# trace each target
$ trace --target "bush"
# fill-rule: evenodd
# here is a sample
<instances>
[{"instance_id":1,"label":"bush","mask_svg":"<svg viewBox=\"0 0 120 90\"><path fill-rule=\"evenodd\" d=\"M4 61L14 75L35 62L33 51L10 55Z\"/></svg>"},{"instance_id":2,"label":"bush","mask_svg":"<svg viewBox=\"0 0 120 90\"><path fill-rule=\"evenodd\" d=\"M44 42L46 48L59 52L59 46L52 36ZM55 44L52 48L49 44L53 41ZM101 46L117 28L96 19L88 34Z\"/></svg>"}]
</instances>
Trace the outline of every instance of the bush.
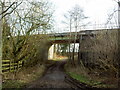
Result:
<instances>
[{"instance_id":1,"label":"bush","mask_svg":"<svg viewBox=\"0 0 120 90\"><path fill-rule=\"evenodd\" d=\"M100 31L97 31L97 35L95 37L87 36L89 37L83 40L85 41L82 41L81 46L81 52L84 52L84 58L82 55L83 59L82 57L84 63L85 65L85 63L89 65L89 64L92 65L91 63L97 67L99 66L102 69L108 71L112 71L116 73L118 72L118 63L117 59L118 55L118 43L117 45L118 39L117 40L118 36L118 31L116 30L104 30Z\"/></svg>"}]
</instances>

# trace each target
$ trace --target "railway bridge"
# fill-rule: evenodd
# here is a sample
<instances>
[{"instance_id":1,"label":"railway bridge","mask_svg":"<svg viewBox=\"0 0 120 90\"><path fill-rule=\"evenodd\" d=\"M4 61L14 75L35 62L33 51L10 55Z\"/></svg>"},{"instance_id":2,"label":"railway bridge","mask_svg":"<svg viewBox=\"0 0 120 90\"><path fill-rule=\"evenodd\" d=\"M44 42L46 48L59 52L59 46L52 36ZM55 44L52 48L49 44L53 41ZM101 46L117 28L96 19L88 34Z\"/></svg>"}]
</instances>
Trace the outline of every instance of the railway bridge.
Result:
<instances>
[{"instance_id":1,"label":"railway bridge","mask_svg":"<svg viewBox=\"0 0 120 90\"><path fill-rule=\"evenodd\" d=\"M77 32L73 32L69 33L71 32L62 33L48 34L50 38L49 39L49 43L48 47L49 45L48 50L48 59L53 59L55 55L56 51L55 53L56 49L55 51L56 47L58 47L58 44L63 44L67 43L65 44L69 43L67 44L78 43L80 46L80 42L88 38L95 38L98 33L104 30L85 30L83 31Z\"/></svg>"}]
</instances>

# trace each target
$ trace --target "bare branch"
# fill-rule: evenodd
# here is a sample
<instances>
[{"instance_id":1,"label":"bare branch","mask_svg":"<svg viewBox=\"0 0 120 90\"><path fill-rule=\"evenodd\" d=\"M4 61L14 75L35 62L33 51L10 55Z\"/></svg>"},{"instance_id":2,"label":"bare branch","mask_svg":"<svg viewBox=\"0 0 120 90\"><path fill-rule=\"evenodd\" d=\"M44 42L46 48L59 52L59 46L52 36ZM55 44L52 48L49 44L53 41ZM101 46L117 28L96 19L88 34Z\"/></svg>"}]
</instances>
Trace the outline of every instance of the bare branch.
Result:
<instances>
[{"instance_id":1,"label":"bare branch","mask_svg":"<svg viewBox=\"0 0 120 90\"><path fill-rule=\"evenodd\" d=\"M17 4L15 8L13 8L13 10L11 12L4 14L0 20L6 16L7 15L12 13L22 2L21 1L18 5Z\"/></svg>"},{"instance_id":2,"label":"bare branch","mask_svg":"<svg viewBox=\"0 0 120 90\"><path fill-rule=\"evenodd\" d=\"M13 2L6 10L1 13L0 14L1 15L7 12L16 2Z\"/></svg>"}]
</instances>

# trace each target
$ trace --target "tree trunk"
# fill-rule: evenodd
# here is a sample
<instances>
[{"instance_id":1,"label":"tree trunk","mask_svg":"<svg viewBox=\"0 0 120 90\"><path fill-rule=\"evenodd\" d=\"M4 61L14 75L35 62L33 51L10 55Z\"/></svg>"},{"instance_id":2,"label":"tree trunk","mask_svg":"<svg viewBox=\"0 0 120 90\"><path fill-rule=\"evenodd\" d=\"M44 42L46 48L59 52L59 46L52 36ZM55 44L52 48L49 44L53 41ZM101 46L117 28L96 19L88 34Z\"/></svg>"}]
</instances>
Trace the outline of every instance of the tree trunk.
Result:
<instances>
[{"instance_id":1,"label":"tree trunk","mask_svg":"<svg viewBox=\"0 0 120 90\"><path fill-rule=\"evenodd\" d=\"M80 53L80 38L79 41L79 45L78 56L78 65L80 65L80 56L81 58Z\"/></svg>"},{"instance_id":2,"label":"tree trunk","mask_svg":"<svg viewBox=\"0 0 120 90\"><path fill-rule=\"evenodd\" d=\"M74 57L75 50L75 46L74 44L72 55L72 65L75 66Z\"/></svg>"}]
</instances>

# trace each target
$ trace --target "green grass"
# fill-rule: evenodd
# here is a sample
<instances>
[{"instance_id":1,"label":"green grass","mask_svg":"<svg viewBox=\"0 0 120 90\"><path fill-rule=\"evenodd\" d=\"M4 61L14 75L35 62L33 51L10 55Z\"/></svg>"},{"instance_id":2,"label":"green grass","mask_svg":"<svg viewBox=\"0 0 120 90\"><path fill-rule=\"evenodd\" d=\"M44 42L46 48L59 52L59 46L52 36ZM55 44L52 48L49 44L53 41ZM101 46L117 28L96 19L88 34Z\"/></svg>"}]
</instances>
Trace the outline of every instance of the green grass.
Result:
<instances>
[{"instance_id":1,"label":"green grass","mask_svg":"<svg viewBox=\"0 0 120 90\"><path fill-rule=\"evenodd\" d=\"M21 88L25 83L19 80L8 80L3 83L2 84L2 88Z\"/></svg>"},{"instance_id":2,"label":"green grass","mask_svg":"<svg viewBox=\"0 0 120 90\"><path fill-rule=\"evenodd\" d=\"M101 82L97 81L91 80L87 77L82 75L78 75L78 74L72 72L68 72L69 75L73 78L83 83L96 87L101 87L99 88L103 87L101 88L108 88L106 87L111 86L113 85L102 84Z\"/></svg>"},{"instance_id":3,"label":"green grass","mask_svg":"<svg viewBox=\"0 0 120 90\"><path fill-rule=\"evenodd\" d=\"M89 79L89 78L82 75L79 75L72 72L69 72L69 75L75 79L81 82L88 84L91 84L89 85L93 84L93 81ZM99 83L101 82L96 82Z\"/></svg>"}]
</instances>

